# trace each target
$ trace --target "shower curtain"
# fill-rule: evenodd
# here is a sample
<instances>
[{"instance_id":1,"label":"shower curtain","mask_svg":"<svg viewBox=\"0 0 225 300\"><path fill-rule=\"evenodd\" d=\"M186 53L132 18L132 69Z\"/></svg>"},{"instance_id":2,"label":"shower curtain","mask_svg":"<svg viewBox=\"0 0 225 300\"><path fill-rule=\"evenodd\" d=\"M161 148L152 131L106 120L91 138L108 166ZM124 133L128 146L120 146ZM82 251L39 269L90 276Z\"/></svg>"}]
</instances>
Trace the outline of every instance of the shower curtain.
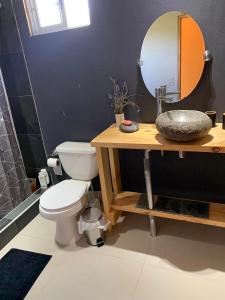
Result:
<instances>
[{"instance_id":1,"label":"shower curtain","mask_svg":"<svg viewBox=\"0 0 225 300\"><path fill-rule=\"evenodd\" d=\"M31 194L31 189L29 181L26 175L25 169L21 155L11 115L1 70L0 71L0 219L3 217L14 208L24 200Z\"/></svg>"}]
</instances>

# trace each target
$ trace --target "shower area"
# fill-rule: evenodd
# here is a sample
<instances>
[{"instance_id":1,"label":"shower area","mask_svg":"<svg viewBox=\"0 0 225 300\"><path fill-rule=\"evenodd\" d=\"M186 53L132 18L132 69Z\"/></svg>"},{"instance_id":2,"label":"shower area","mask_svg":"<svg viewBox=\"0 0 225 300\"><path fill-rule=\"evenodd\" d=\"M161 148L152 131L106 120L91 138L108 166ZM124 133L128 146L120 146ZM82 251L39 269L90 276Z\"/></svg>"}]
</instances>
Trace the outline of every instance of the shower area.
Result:
<instances>
[{"instance_id":1,"label":"shower area","mask_svg":"<svg viewBox=\"0 0 225 300\"><path fill-rule=\"evenodd\" d=\"M14 8L14 1L6 0L0 0L0 233L32 206L32 204L36 203L43 191L39 188L38 177L39 170L46 167L46 156L44 148L36 109L26 61L17 24L17 20ZM0 248L1 246L1 235L0 237Z\"/></svg>"}]
</instances>

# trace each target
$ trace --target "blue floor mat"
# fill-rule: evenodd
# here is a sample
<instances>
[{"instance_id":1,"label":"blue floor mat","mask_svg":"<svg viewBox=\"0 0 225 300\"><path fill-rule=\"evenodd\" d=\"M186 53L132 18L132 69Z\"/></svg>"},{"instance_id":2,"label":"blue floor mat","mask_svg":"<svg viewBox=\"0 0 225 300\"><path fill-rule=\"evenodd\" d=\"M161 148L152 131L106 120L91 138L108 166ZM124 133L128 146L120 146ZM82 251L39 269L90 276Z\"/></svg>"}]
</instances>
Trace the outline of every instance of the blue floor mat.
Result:
<instances>
[{"instance_id":1,"label":"blue floor mat","mask_svg":"<svg viewBox=\"0 0 225 300\"><path fill-rule=\"evenodd\" d=\"M0 261L0 300L22 300L26 295L34 283L49 261L52 256L48 255L31 252L17 249L11 249Z\"/></svg>"}]
</instances>

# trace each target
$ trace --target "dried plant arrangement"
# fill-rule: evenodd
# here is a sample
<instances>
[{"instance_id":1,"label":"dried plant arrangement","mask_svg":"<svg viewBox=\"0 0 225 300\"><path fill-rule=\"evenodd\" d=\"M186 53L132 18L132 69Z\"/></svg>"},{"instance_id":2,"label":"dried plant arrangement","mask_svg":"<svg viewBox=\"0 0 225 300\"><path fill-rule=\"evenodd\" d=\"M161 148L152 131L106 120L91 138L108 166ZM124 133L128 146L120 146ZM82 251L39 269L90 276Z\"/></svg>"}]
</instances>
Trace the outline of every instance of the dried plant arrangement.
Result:
<instances>
[{"instance_id":1,"label":"dried plant arrangement","mask_svg":"<svg viewBox=\"0 0 225 300\"><path fill-rule=\"evenodd\" d=\"M108 94L109 99L112 101L111 106L113 107L115 115L116 114L120 114L124 113L124 108L128 105L132 105L138 107L138 105L134 103L131 99L131 97L133 97L136 95L129 95L128 93L128 89L127 82L124 81L122 87L119 86L116 79L110 77L111 82L112 80L113 92Z\"/></svg>"}]
</instances>

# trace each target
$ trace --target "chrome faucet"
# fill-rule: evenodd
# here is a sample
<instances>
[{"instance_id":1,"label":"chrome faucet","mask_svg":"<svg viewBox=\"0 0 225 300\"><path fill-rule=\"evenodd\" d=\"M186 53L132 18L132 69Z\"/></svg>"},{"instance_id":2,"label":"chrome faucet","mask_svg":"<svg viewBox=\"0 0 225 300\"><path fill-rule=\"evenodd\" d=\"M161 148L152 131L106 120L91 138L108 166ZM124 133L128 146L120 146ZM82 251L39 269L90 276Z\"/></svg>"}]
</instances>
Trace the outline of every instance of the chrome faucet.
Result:
<instances>
[{"instance_id":1,"label":"chrome faucet","mask_svg":"<svg viewBox=\"0 0 225 300\"><path fill-rule=\"evenodd\" d=\"M159 87L161 88L156 88L155 91L155 96L157 100L157 116L162 113L162 101L167 103L171 103L174 102L174 99L166 96L171 95L180 94L180 92L179 91L175 92L167 92L167 86L165 85L163 85Z\"/></svg>"}]
</instances>

